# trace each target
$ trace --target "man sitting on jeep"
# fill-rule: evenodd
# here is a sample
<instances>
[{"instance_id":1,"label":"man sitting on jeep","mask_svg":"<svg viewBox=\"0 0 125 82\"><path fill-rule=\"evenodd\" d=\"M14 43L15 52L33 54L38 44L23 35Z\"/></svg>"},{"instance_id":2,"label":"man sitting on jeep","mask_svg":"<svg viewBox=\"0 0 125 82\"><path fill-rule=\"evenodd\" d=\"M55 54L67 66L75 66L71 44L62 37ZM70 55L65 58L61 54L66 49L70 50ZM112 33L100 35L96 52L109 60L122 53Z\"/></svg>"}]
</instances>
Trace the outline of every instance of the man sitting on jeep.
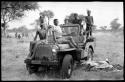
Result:
<instances>
[{"instance_id":1,"label":"man sitting on jeep","mask_svg":"<svg viewBox=\"0 0 125 82\"><path fill-rule=\"evenodd\" d=\"M46 39L46 31L44 25L44 17L42 16L40 16L40 25L41 29L37 30L36 33L34 40L35 41L37 37L38 34L41 41L42 40Z\"/></svg>"},{"instance_id":2,"label":"man sitting on jeep","mask_svg":"<svg viewBox=\"0 0 125 82\"><path fill-rule=\"evenodd\" d=\"M47 38L46 34L46 30L44 24L44 17L42 16L40 16L40 28L42 29L38 29L36 32L36 34L34 38L34 42L33 40L30 44L31 47L30 48L31 53L33 53L38 45L42 42L46 42L46 36ZM37 36L39 36L40 40L36 42Z\"/></svg>"},{"instance_id":3,"label":"man sitting on jeep","mask_svg":"<svg viewBox=\"0 0 125 82\"><path fill-rule=\"evenodd\" d=\"M54 24L55 26L53 28L53 32L55 36L55 41L58 43L66 43L70 44L70 46L77 48L78 48L76 44L72 38L73 37L69 37L65 38L67 37L62 37L62 32L63 34L62 30L58 24L59 23L58 19L54 19Z\"/></svg>"}]
</instances>

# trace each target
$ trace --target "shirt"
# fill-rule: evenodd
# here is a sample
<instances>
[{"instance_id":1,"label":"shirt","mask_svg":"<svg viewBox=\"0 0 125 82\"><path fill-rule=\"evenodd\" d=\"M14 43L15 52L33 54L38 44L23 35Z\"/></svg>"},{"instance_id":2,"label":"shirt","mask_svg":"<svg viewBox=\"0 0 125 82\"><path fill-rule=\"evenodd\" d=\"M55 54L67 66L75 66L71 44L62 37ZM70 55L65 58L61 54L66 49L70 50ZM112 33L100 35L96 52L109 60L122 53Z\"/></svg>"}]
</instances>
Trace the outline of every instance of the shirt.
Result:
<instances>
[{"instance_id":1,"label":"shirt","mask_svg":"<svg viewBox=\"0 0 125 82\"><path fill-rule=\"evenodd\" d=\"M87 25L93 25L93 16L86 16L86 21Z\"/></svg>"},{"instance_id":2,"label":"shirt","mask_svg":"<svg viewBox=\"0 0 125 82\"><path fill-rule=\"evenodd\" d=\"M60 26L54 26L53 29L54 32L56 37L59 38L57 37L62 37L62 30Z\"/></svg>"}]
</instances>

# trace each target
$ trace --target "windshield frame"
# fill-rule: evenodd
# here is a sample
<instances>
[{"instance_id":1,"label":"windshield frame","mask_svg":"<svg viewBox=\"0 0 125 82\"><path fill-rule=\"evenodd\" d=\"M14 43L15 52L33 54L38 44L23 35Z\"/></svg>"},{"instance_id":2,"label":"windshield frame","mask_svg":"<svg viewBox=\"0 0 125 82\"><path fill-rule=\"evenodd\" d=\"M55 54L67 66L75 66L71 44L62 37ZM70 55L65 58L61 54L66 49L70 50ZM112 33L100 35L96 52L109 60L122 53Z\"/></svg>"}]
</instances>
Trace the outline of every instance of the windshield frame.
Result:
<instances>
[{"instance_id":1,"label":"windshield frame","mask_svg":"<svg viewBox=\"0 0 125 82\"><path fill-rule=\"evenodd\" d=\"M77 26L78 30L78 31L76 35L79 35L80 31L80 25L78 24L72 24L68 25L70 24L66 25L67 24L64 25L60 25L61 28L68 28L66 27L71 28L72 27L76 28ZM62 36L69 36L71 35L65 34Z\"/></svg>"}]
</instances>

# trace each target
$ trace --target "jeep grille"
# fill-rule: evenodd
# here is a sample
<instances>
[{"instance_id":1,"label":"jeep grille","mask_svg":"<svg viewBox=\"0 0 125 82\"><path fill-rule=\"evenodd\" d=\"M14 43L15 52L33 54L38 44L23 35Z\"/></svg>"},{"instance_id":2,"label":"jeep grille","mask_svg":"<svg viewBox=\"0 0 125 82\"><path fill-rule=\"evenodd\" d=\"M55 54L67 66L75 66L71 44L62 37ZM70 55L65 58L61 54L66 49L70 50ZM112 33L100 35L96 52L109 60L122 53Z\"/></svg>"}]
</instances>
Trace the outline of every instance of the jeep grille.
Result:
<instances>
[{"instance_id":1,"label":"jeep grille","mask_svg":"<svg viewBox=\"0 0 125 82\"><path fill-rule=\"evenodd\" d=\"M35 54L34 58L35 57L34 59L40 60L38 59L43 59L43 57L50 58L51 57L53 53L52 54L52 50L50 46L46 44L43 44L39 45L36 49Z\"/></svg>"}]
</instances>

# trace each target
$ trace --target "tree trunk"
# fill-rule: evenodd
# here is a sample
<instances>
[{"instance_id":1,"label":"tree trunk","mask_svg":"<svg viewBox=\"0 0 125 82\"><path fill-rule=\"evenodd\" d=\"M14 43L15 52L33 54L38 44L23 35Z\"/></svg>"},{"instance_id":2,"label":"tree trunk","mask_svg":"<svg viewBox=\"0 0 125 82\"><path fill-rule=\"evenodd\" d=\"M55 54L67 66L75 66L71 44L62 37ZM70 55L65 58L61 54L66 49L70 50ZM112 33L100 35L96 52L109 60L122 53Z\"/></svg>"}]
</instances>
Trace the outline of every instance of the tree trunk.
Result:
<instances>
[{"instance_id":1,"label":"tree trunk","mask_svg":"<svg viewBox=\"0 0 125 82\"><path fill-rule=\"evenodd\" d=\"M3 36L6 37L6 23L4 23L3 28Z\"/></svg>"},{"instance_id":2,"label":"tree trunk","mask_svg":"<svg viewBox=\"0 0 125 82\"><path fill-rule=\"evenodd\" d=\"M4 27L3 32L4 37L6 37L6 27Z\"/></svg>"}]
</instances>

